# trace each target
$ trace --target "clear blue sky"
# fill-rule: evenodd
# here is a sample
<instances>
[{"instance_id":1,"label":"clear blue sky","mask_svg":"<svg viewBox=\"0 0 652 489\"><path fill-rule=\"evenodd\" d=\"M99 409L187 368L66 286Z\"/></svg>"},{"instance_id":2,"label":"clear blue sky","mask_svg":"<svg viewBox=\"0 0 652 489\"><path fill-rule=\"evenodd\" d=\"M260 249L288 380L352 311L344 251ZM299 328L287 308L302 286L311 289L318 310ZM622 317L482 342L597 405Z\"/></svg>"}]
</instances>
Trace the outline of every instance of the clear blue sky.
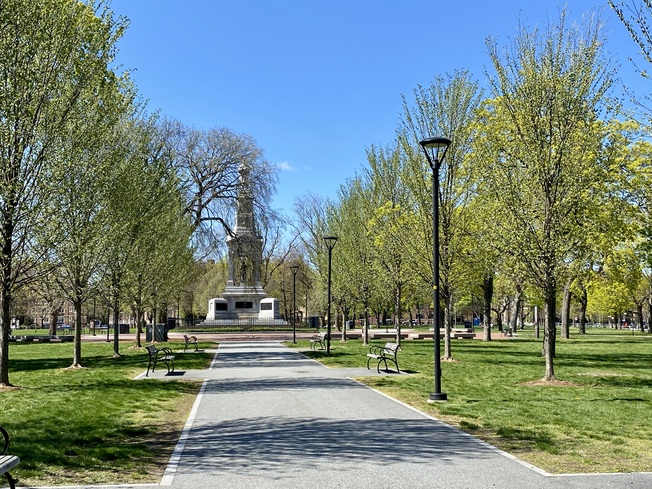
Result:
<instances>
[{"instance_id":1,"label":"clear blue sky","mask_svg":"<svg viewBox=\"0 0 652 489\"><path fill-rule=\"evenodd\" d=\"M556 19L565 2L553 0L526 2L519 0L462 0L445 2L438 0L111 0L111 10L130 19L130 26L119 46L118 62L126 69L134 70L133 78L150 109L198 128L224 127L253 136L265 152L267 159L282 170L273 206L290 214L294 200L309 191L334 198L340 185L366 165L365 149L374 144L386 145L392 141L402 109L401 94L409 98L416 85L428 85L435 75L465 68L484 86L484 70L490 67L485 42L488 36L496 37L502 46L514 39L519 22L543 26L548 18ZM607 30L609 52L620 62L623 81L645 87L626 58L637 57L637 48L605 0L567 0L571 21L591 11L600 12Z\"/></svg>"}]
</instances>

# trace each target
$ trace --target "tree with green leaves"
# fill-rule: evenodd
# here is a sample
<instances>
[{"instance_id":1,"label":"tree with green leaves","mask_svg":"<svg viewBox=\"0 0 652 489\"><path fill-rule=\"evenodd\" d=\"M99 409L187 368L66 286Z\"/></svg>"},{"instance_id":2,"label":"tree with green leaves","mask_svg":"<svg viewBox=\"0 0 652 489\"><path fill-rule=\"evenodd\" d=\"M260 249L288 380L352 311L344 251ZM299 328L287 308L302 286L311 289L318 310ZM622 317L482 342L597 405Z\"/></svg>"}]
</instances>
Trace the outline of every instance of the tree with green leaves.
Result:
<instances>
[{"instance_id":1,"label":"tree with green leaves","mask_svg":"<svg viewBox=\"0 0 652 489\"><path fill-rule=\"evenodd\" d=\"M191 277L197 269L190 243L194 227L185 213L183 196L179 190L179 183L173 167L169 163L165 153L160 153L156 145L152 146L154 139L149 137L153 132L153 125L144 123L137 126L142 138L137 146L142 148L144 159L147 163L143 168L134 168L135 175L142 179L138 197L130 202L139 210L133 217L138 221L133 228L134 235L127 241L131 243L124 279L124 298L130 305L137 322L136 345L140 348L146 310L151 311L173 302L178 302L181 295L188 285Z\"/></svg>"},{"instance_id":2,"label":"tree with green leaves","mask_svg":"<svg viewBox=\"0 0 652 489\"><path fill-rule=\"evenodd\" d=\"M178 206L178 183L174 169L158 151L158 147L152 148L152 123L135 118L125 118L116 129L116 139L111 173L102 189L101 198L104 204L103 210L107 224L103 244L105 274L103 289L106 302L112 310L114 326L114 355L119 356L119 326L120 312L125 298L130 263L137 251L143 251L136 246L144 239L155 222L162 219L166 212L173 212ZM185 232L183 226L179 230L183 236ZM160 229L156 237L160 237Z\"/></svg>"},{"instance_id":3,"label":"tree with green leaves","mask_svg":"<svg viewBox=\"0 0 652 489\"><path fill-rule=\"evenodd\" d=\"M348 181L340 187L337 211L333 217L335 222L331 226L332 231L339 236L337 245L338 249L338 260L333 264L337 267L338 287L336 295L339 299L339 304L343 314L343 319L345 326L351 312L356 310L357 306L362 306L365 318L363 343L368 344L367 330L369 326L367 322L371 293L374 283L377 279L376 270L374 263L375 252L370 223L375 200L369 184L359 176ZM343 331L343 340L346 340L346 326Z\"/></svg>"},{"instance_id":4,"label":"tree with green leaves","mask_svg":"<svg viewBox=\"0 0 652 489\"><path fill-rule=\"evenodd\" d=\"M51 240L51 251L57 264L54 274L63 298L71 302L75 308L74 350L71 368L81 368L82 306L95 292L102 273L103 258L102 245L107 222L102 208L104 204L100 198L113 164L112 155L114 142L115 127L123 117L132 111L133 89L129 84L107 78L106 83L85 91L80 100L84 107L85 119L71 121L66 139L62 140L58 157L62 161L48 173L48 180L55 183L50 190L48 204L51 208L51 217L45 224L45 228L50 230L49 235L58 235L59 239Z\"/></svg>"},{"instance_id":5,"label":"tree with green leaves","mask_svg":"<svg viewBox=\"0 0 652 489\"><path fill-rule=\"evenodd\" d=\"M88 98L83 95L113 82L115 76L110 67L114 58L116 43L125 28L125 20L116 18L105 8L93 1L85 3L74 0L8 0L0 4L0 102L0 385L10 385L8 371L8 342L10 331L10 310L13 294L25 281L34 279L34 268L51 258L48 248L41 245L62 238L55 235L35 240L34 235L45 229L44 223L49 219L48 190L52 182L47 179L61 159L57 155L72 126L85 123Z\"/></svg>"},{"instance_id":6,"label":"tree with green leaves","mask_svg":"<svg viewBox=\"0 0 652 489\"><path fill-rule=\"evenodd\" d=\"M411 106L404 98L404 113L397 132L399 142L407 160L403 178L410 193L411 208L415 209L415 217L418 224L413 233L412 247L404 251L418 263L415 272L426 283L432 286L432 221L432 171L421 151L419 142L428 137L441 135L451 139L451 144L439 168L439 220L440 274L438 287L444 304L445 345L443 358L452 360L451 343L451 334L455 290L461 286L457 269L461 266L471 220L469 205L474 195L475 185L470 165L472 145L475 135L475 113L481 102L482 92L478 84L466 70L458 70L453 75L437 76L428 87L417 87L414 91L414 102Z\"/></svg>"},{"instance_id":7,"label":"tree with green leaves","mask_svg":"<svg viewBox=\"0 0 652 489\"><path fill-rule=\"evenodd\" d=\"M386 290L391 292L391 301L393 312L393 322L396 329L396 342L400 344L402 307L404 289L413 276L415 266L411 263L412 257L409 253L409 247L414 237L412 232L415 226L415 220L409 201L409 193L405 176L406 158L400 147L396 145L385 148L372 146L367 152L367 157L370 168L368 175L371 194L375 201L367 225L373 247L373 261L377 266L377 284L384 284Z\"/></svg>"},{"instance_id":8,"label":"tree with green leaves","mask_svg":"<svg viewBox=\"0 0 652 489\"><path fill-rule=\"evenodd\" d=\"M568 26L565 9L556 23L550 22L544 31L521 27L511 49L500 49L495 41L488 41L488 47L495 74L488 77L494 98L487 104L482 120L488 130L486 136L487 153L483 159L483 177L489 184L485 186L500 207L496 216L513 256L521 263L529 281L540 289L545 305L544 352L546 363L544 380L555 381L554 362L556 333L555 320L558 285L563 278L564 263L585 237L585 229L592 225L590 219L594 196L600 193L605 171L597 157L601 149L599 116L603 110L605 98L613 80L613 71L603 52L603 41L600 20L592 16L585 24Z\"/></svg>"}]
</instances>

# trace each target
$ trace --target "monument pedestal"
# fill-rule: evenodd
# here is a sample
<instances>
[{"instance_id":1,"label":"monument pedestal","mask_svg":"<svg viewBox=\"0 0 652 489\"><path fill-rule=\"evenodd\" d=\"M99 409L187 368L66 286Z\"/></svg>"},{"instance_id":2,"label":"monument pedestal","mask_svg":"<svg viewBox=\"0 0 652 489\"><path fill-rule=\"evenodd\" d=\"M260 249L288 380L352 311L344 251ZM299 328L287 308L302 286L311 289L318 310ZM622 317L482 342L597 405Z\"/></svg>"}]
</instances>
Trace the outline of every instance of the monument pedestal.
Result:
<instances>
[{"instance_id":1,"label":"monument pedestal","mask_svg":"<svg viewBox=\"0 0 652 489\"><path fill-rule=\"evenodd\" d=\"M226 311L215 310L214 319L258 319L260 311L260 301L267 296L265 292L260 286L231 286L227 285L221 297L226 301Z\"/></svg>"}]
</instances>

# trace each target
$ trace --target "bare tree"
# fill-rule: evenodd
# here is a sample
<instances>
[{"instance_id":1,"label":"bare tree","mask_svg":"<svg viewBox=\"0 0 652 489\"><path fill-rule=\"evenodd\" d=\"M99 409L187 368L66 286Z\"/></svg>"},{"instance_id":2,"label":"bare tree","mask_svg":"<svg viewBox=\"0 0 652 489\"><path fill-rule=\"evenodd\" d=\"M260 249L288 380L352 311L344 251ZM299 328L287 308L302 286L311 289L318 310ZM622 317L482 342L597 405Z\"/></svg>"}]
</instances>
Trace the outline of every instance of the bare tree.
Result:
<instances>
[{"instance_id":1,"label":"bare tree","mask_svg":"<svg viewBox=\"0 0 652 489\"><path fill-rule=\"evenodd\" d=\"M202 130L189 127L176 120L164 120L160 125L159 136L170 153L174 165L181 180L180 184L186 200L185 212L190 218L195 228L195 240L198 247L213 251L222 236L234 234L231 227L241 183L240 178L240 167L245 163L249 169L249 184L253 196L256 213L260 217L274 214L269 205L272 195L276 188L277 170L264 158L263 151L251 136L244 134L238 134L225 127Z\"/></svg>"}]
</instances>

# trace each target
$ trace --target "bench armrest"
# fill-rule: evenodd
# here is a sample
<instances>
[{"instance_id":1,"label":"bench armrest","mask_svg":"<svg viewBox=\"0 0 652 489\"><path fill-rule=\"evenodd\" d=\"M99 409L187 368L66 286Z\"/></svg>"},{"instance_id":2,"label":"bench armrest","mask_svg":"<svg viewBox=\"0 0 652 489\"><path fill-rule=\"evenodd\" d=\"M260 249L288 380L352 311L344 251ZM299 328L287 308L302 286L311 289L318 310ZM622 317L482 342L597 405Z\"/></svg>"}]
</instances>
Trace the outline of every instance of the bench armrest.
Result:
<instances>
[{"instance_id":1,"label":"bench armrest","mask_svg":"<svg viewBox=\"0 0 652 489\"><path fill-rule=\"evenodd\" d=\"M1 453L0 451L0 455L5 455L9 447L10 439L9 435L5 428L1 426L0 427L0 433L2 434L3 438L3 447Z\"/></svg>"}]
</instances>

